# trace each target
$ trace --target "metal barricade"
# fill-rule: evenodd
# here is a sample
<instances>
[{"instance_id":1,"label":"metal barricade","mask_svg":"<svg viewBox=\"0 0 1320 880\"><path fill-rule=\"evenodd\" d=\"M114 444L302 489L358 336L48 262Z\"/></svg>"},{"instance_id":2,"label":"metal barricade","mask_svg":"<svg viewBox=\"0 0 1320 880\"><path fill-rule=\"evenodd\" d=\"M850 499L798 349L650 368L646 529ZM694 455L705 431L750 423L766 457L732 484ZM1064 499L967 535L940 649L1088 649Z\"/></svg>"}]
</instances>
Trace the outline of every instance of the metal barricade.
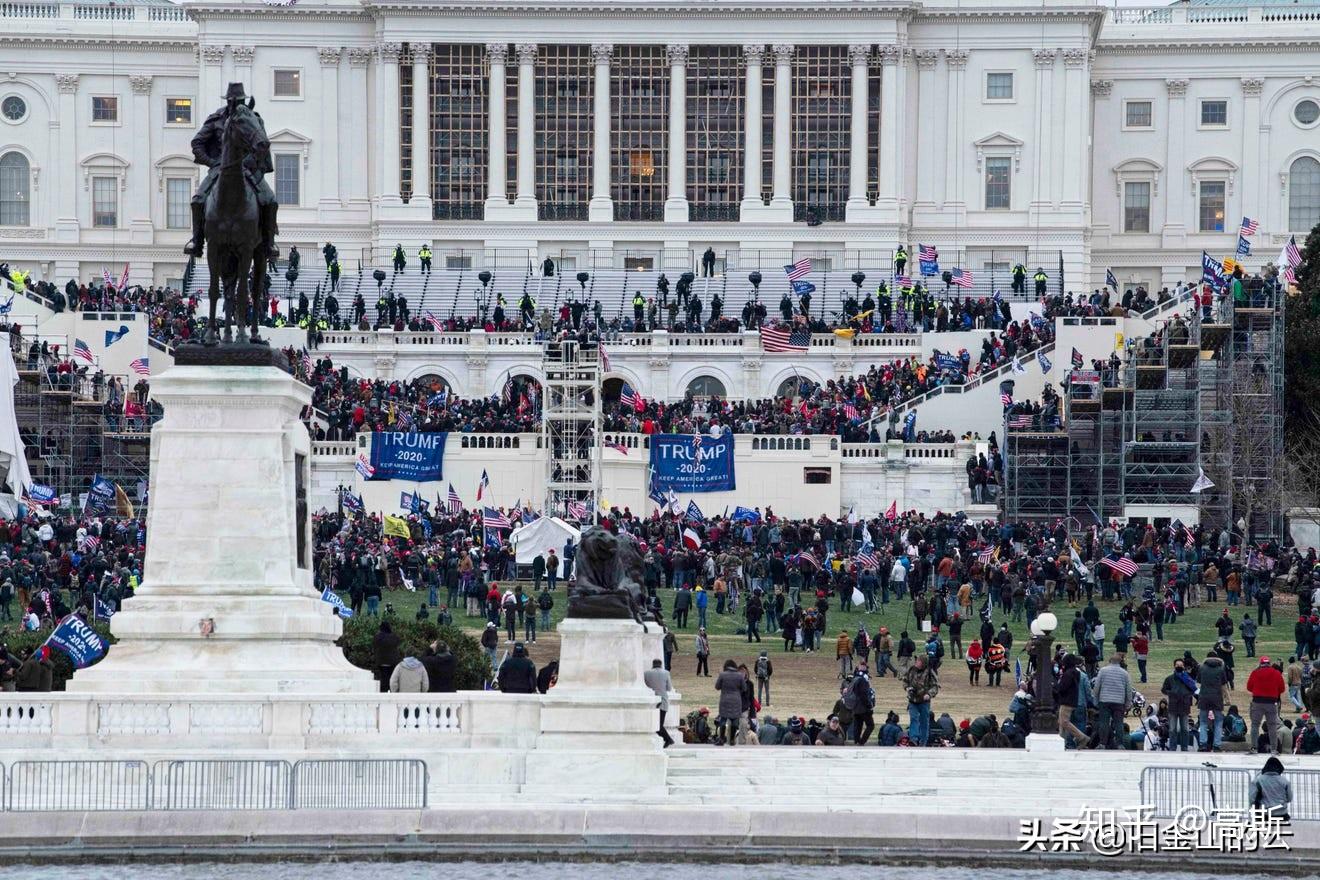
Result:
<instances>
[{"instance_id":1,"label":"metal barricade","mask_svg":"<svg viewBox=\"0 0 1320 880\"><path fill-rule=\"evenodd\" d=\"M1320 770L1313 769L1301 770L1286 769L1283 776L1290 781L1292 789L1292 800L1289 814L1293 820L1320 820Z\"/></svg>"},{"instance_id":2,"label":"metal barricade","mask_svg":"<svg viewBox=\"0 0 1320 880\"><path fill-rule=\"evenodd\" d=\"M290 764L282 760L166 760L155 763L153 808L161 810L280 810L289 809L292 771Z\"/></svg>"},{"instance_id":3,"label":"metal barricade","mask_svg":"<svg viewBox=\"0 0 1320 880\"><path fill-rule=\"evenodd\" d=\"M427 808L429 775L426 762L416 759L330 759L298 761L293 767L292 809L349 809L360 810L423 809Z\"/></svg>"},{"instance_id":4,"label":"metal barricade","mask_svg":"<svg viewBox=\"0 0 1320 880\"><path fill-rule=\"evenodd\" d=\"M5 810L14 812L144 810L150 807L151 775L147 762L131 760L88 760L84 761L21 761L13 763L6 788L4 806Z\"/></svg>"},{"instance_id":5,"label":"metal barricade","mask_svg":"<svg viewBox=\"0 0 1320 880\"><path fill-rule=\"evenodd\" d=\"M1181 767L1154 766L1143 768L1140 781L1141 803L1154 807L1154 816L1158 818L1174 818L1184 808L1196 806L1210 813L1216 810L1240 810L1250 808L1250 784L1259 771L1251 768ZM1292 784L1292 798L1289 813L1293 820L1320 820L1320 770L1288 768L1284 772L1284 778Z\"/></svg>"}]
</instances>

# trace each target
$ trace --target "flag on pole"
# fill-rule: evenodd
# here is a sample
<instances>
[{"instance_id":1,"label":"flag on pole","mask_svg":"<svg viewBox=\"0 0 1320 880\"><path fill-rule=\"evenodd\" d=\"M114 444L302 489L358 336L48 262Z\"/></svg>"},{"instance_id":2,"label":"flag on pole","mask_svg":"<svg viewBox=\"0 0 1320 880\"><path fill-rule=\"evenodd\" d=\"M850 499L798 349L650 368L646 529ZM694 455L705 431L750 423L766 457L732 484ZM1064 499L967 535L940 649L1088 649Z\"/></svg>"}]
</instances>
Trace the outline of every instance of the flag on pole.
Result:
<instances>
[{"instance_id":1,"label":"flag on pole","mask_svg":"<svg viewBox=\"0 0 1320 880\"><path fill-rule=\"evenodd\" d=\"M821 564L810 550L803 550L794 557L795 561L800 565L804 564L809 566L816 570L821 570Z\"/></svg>"},{"instance_id":2,"label":"flag on pole","mask_svg":"<svg viewBox=\"0 0 1320 880\"><path fill-rule=\"evenodd\" d=\"M1239 235L1239 237L1236 249L1236 255L1241 256L1251 255L1251 247L1250 240L1243 235Z\"/></svg>"},{"instance_id":3,"label":"flag on pole","mask_svg":"<svg viewBox=\"0 0 1320 880\"><path fill-rule=\"evenodd\" d=\"M938 264L938 250L933 246L918 244L918 253L919 271L922 276L929 276L938 275L940 271Z\"/></svg>"},{"instance_id":4,"label":"flag on pole","mask_svg":"<svg viewBox=\"0 0 1320 880\"><path fill-rule=\"evenodd\" d=\"M1131 558L1113 553L1100 561L1125 577L1134 577L1138 570L1138 566Z\"/></svg>"},{"instance_id":5,"label":"flag on pole","mask_svg":"<svg viewBox=\"0 0 1320 880\"><path fill-rule=\"evenodd\" d=\"M806 329L794 329L761 327L760 336L762 348L766 353L785 353L789 352L804 353L809 349L811 340L810 331Z\"/></svg>"},{"instance_id":6,"label":"flag on pole","mask_svg":"<svg viewBox=\"0 0 1320 880\"><path fill-rule=\"evenodd\" d=\"M489 529L508 529L512 527L512 523L505 514L494 508L488 506L483 508L483 515L482 519L483 527Z\"/></svg>"},{"instance_id":7,"label":"flag on pole","mask_svg":"<svg viewBox=\"0 0 1320 880\"><path fill-rule=\"evenodd\" d=\"M694 500L691 499L685 513L685 519L689 521L704 522L704 515Z\"/></svg>"},{"instance_id":8,"label":"flag on pole","mask_svg":"<svg viewBox=\"0 0 1320 880\"><path fill-rule=\"evenodd\" d=\"M1198 476L1193 485L1189 491L1194 494L1200 494L1206 490L1214 487L1215 485L1208 477L1202 468L1198 468Z\"/></svg>"},{"instance_id":9,"label":"flag on pole","mask_svg":"<svg viewBox=\"0 0 1320 880\"><path fill-rule=\"evenodd\" d=\"M1024 374L1027 372L1026 366L1022 364L1020 357L1015 357L1012 363L1013 373Z\"/></svg>"},{"instance_id":10,"label":"flag on pole","mask_svg":"<svg viewBox=\"0 0 1320 880\"><path fill-rule=\"evenodd\" d=\"M787 277L790 282L796 281L804 278L809 275L812 269L812 261L808 258L804 258L784 267Z\"/></svg>"},{"instance_id":11,"label":"flag on pole","mask_svg":"<svg viewBox=\"0 0 1320 880\"><path fill-rule=\"evenodd\" d=\"M149 357L140 357L131 361L129 365L132 370L137 374L144 377L150 377Z\"/></svg>"},{"instance_id":12,"label":"flag on pole","mask_svg":"<svg viewBox=\"0 0 1320 880\"><path fill-rule=\"evenodd\" d=\"M1045 354L1043 350L1037 350L1037 361L1041 368L1043 373L1049 373L1052 367L1052 363Z\"/></svg>"},{"instance_id":13,"label":"flag on pole","mask_svg":"<svg viewBox=\"0 0 1320 880\"><path fill-rule=\"evenodd\" d=\"M642 412L645 408L645 402L641 395L636 392L628 383L624 383L620 395L619 402L623 405L631 408L637 412Z\"/></svg>"},{"instance_id":14,"label":"flag on pole","mask_svg":"<svg viewBox=\"0 0 1320 880\"><path fill-rule=\"evenodd\" d=\"M1113 288L1116 293L1118 291L1120 286L1115 274L1112 269L1106 269L1106 285Z\"/></svg>"},{"instance_id":15,"label":"flag on pole","mask_svg":"<svg viewBox=\"0 0 1320 880\"><path fill-rule=\"evenodd\" d=\"M588 512L585 503L578 501L569 501L567 505L567 511L570 518L580 523L585 522L588 517Z\"/></svg>"},{"instance_id":16,"label":"flag on pole","mask_svg":"<svg viewBox=\"0 0 1320 880\"><path fill-rule=\"evenodd\" d=\"M370 480L374 476L375 468L370 464L365 455L359 454L355 462L355 468L360 475L365 479Z\"/></svg>"},{"instance_id":17,"label":"flag on pole","mask_svg":"<svg viewBox=\"0 0 1320 880\"><path fill-rule=\"evenodd\" d=\"M401 537L406 539L411 538L411 533L409 529L407 521L401 517L386 514L383 518L383 531L385 536Z\"/></svg>"},{"instance_id":18,"label":"flag on pole","mask_svg":"<svg viewBox=\"0 0 1320 880\"><path fill-rule=\"evenodd\" d=\"M608 372L611 370L610 358L604 344L599 344L598 347L601 363L603 371Z\"/></svg>"},{"instance_id":19,"label":"flag on pole","mask_svg":"<svg viewBox=\"0 0 1320 880\"><path fill-rule=\"evenodd\" d=\"M81 339L76 339L73 351L75 356L83 359L90 363L95 359L87 343Z\"/></svg>"},{"instance_id":20,"label":"flag on pole","mask_svg":"<svg viewBox=\"0 0 1320 880\"><path fill-rule=\"evenodd\" d=\"M950 272L952 285L964 288L969 288L973 286L973 273L969 270L964 270L955 266Z\"/></svg>"},{"instance_id":21,"label":"flag on pole","mask_svg":"<svg viewBox=\"0 0 1320 880\"><path fill-rule=\"evenodd\" d=\"M342 618L348 618L352 617L354 613L332 589L327 585L323 590L321 597L322 601L326 602L332 606L337 614Z\"/></svg>"},{"instance_id":22,"label":"flag on pole","mask_svg":"<svg viewBox=\"0 0 1320 880\"><path fill-rule=\"evenodd\" d=\"M1240 231L1240 236L1252 236L1258 231L1258 221L1244 216L1242 220Z\"/></svg>"},{"instance_id":23,"label":"flag on pole","mask_svg":"<svg viewBox=\"0 0 1320 880\"><path fill-rule=\"evenodd\" d=\"M895 499L886 511L884 515L886 520L892 521L897 518L897 503Z\"/></svg>"},{"instance_id":24,"label":"flag on pole","mask_svg":"<svg viewBox=\"0 0 1320 880\"><path fill-rule=\"evenodd\" d=\"M1202 280L1210 284L1217 289L1224 287L1228 283L1224 265L1210 256L1207 252L1203 251L1202 258L1203 275Z\"/></svg>"},{"instance_id":25,"label":"flag on pole","mask_svg":"<svg viewBox=\"0 0 1320 880\"><path fill-rule=\"evenodd\" d=\"M484 496L488 493L490 485L490 480L487 472L484 468L480 479L476 496L476 500L479 502L483 500Z\"/></svg>"},{"instance_id":26,"label":"flag on pole","mask_svg":"<svg viewBox=\"0 0 1320 880\"><path fill-rule=\"evenodd\" d=\"M624 456L628 456L628 448L621 443L614 441L607 441L603 444L606 448L610 448Z\"/></svg>"},{"instance_id":27,"label":"flag on pole","mask_svg":"<svg viewBox=\"0 0 1320 880\"><path fill-rule=\"evenodd\" d=\"M1083 366L1084 360L1083 356L1079 350L1074 346L1071 353L1071 363L1074 368L1079 368Z\"/></svg>"},{"instance_id":28,"label":"flag on pole","mask_svg":"<svg viewBox=\"0 0 1320 880\"><path fill-rule=\"evenodd\" d=\"M686 527L683 531L682 538L684 546L688 549L695 550L701 547L701 539L699 534L691 527Z\"/></svg>"}]
</instances>

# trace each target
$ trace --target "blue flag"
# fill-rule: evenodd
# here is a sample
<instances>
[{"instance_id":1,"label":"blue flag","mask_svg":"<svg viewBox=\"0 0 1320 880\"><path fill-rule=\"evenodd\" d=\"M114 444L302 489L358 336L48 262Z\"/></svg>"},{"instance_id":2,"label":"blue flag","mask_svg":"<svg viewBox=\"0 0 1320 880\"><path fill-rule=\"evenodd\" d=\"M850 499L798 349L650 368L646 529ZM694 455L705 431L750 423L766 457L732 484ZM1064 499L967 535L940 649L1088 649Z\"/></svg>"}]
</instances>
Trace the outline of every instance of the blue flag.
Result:
<instances>
[{"instance_id":1,"label":"blue flag","mask_svg":"<svg viewBox=\"0 0 1320 880\"><path fill-rule=\"evenodd\" d=\"M1106 285L1113 288L1116 293L1119 289L1119 283L1112 269L1106 269Z\"/></svg>"},{"instance_id":2,"label":"blue flag","mask_svg":"<svg viewBox=\"0 0 1320 880\"><path fill-rule=\"evenodd\" d=\"M113 606L98 597L95 600L95 619L108 621L116 613Z\"/></svg>"},{"instance_id":3,"label":"blue flag","mask_svg":"<svg viewBox=\"0 0 1320 880\"><path fill-rule=\"evenodd\" d=\"M816 286L810 282L803 280L792 281L793 293L799 297L807 293L811 293L816 290Z\"/></svg>"},{"instance_id":4,"label":"blue flag","mask_svg":"<svg viewBox=\"0 0 1320 880\"><path fill-rule=\"evenodd\" d=\"M1045 354L1043 350L1038 350L1037 355L1037 360L1041 368L1043 373L1048 373L1051 369L1052 366L1051 362Z\"/></svg>"},{"instance_id":5,"label":"blue flag","mask_svg":"<svg viewBox=\"0 0 1320 880\"><path fill-rule=\"evenodd\" d=\"M904 419L903 438L905 442L912 442L915 437L915 433L916 413L914 409L908 411Z\"/></svg>"},{"instance_id":6,"label":"blue flag","mask_svg":"<svg viewBox=\"0 0 1320 880\"><path fill-rule=\"evenodd\" d=\"M332 605L341 618L348 618L352 617L354 613L330 587L326 586L323 591L321 597L322 601L326 602Z\"/></svg>"},{"instance_id":7,"label":"blue flag","mask_svg":"<svg viewBox=\"0 0 1320 880\"><path fill-rule=\"evenodd\" d=\"M921 260L919 263L919 271L922 276L935 276L940 274L939 264L937 260Z\"/></svg>"},{"instance_id":8,"label":"blue flag","mask_svg":"<svg viewBox=\"0 0 1320 880\"><path fill-rule=\"evenodd\" d=\"M1203 279L1217 289L1227 285L1227 277L1222 263L1209 256L1204 250L1202 255Z\"/></svg>"},{"instance_id":9,"label":"blue flag","mask_svg":"<svg viewBox=\"0 0 1320 880\"><path fill-rule=\"evenodd\" d=\"M364 505L361 496L354 495L351 491L344 490L341 494L341 500L344 508L351 512L362 512Z\"/></svg>"},{"instance_id":10,"label":"blue flag","mask_svg":"<svg viewBox=\"0 0 1320 880\"><path fill-rule=\"evenodd\" d=\"M44 644L57 648L67 655L76 669L85 668L103 657L109 645L88 624L75 614L70 614L63 618Z\"/></svg>"},{"instance_id":11,"label":"blue flag","mask_svg":"<svg viewBox=\"0 0 1320 880\"><path fill-rule=\"evenodd\" d=\"M86 511L95 514L105 514L115 509L116 496L114 483L98 475L93 480L88 493L86 505Z\"/></svg>"},{"instance_id":12,"label":"blue flag","mask_svg":"<svg viewBox=\"0 0 1320 880\"><path fill-rule=\"evenodd\" d=\"M1250 255L1251 251L1251 247L1249 239L1245 236L1240 234L1239 237L1236 250L1236 254L1240 256Z\"/></svg>"},{"instance_id":13,"label":"blue flag","mask_svg":"<svg viewBox=\"0 0 1320 880\"><path fill-rule=\"evenodd\" d=\"M755 510L740 505L735 507L732 517L732 521L745 521L755 523L761 522L761 515Z\"/></svg>"},{"instance_id":14,"label":"blue flag","mask_svg":"<svg viewBox=\"0 0 1320 880\"><path fill-rule=\"evenodd\" d=\"M685 519L692 521L700 522L704 522L704 515L694 500L690 500L685 515Z\"/></svg>"},{"instance_id":15,"label":"blue flag","mask_svg":"<svg viewBox=\"0 0 1320 880\"><path fill-rule=\"evenodd\" d=\"M126 325L122 325L117 331L111 330L105 331L105 347L109 347L121 339L129 333L129 329Z\"/></svg>"}]
</instances>

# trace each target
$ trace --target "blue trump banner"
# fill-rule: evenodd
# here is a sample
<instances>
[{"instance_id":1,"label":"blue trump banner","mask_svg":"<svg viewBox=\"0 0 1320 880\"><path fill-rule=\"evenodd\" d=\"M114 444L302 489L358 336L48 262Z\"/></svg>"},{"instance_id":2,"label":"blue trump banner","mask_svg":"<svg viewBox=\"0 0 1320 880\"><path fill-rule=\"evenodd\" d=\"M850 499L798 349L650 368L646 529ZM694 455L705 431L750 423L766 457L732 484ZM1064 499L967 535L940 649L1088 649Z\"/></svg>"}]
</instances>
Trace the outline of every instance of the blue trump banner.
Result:
<instances>
[{"instance_id":1,"label":"blue trump banner","mask_svg":"<svg viewBox=\"0 0 1320 880\"><path fill-rule=\"evenodd\" d=\"M753 523L759 523L761 519L761 515L758 511L742 506L736 506L731 519L736 522L741 521L745 521Z\"/></svg>"},{"instance_id":2,"label":"blue trump banner","mask_svg":"<svg viewBox=\"0 0 1320 880\"><path fill-rule=\"evenodd\" d=\"M58 502L59 496L55 489L47 485L33 483L29 487L27 493L27 498L34 503L40 505L49 505Z\"/></svg>"},{"instance_id":3,"label":"blue trump banner","mask_svg":"<svg viewBox=\"0 0 1320 880\"><path fill-rule=\"evenodd\" d=\"M651 436L650 461L658 489L689 493L725 491L736 489L734 458L734 436L730 433L717 438L700 435L659 434Z\"/></svg>"},{"instance_id":4,"label":"blue trump banner","mask_svg":"<svg viewBox=\"0 0 1320 880\"><path fill-rule=\"evenodd\" d=\"M372 480L400 479L415 482L433 482L443 479L443 459L448 433L390 432L377 432L372 434L371 455Z\"/></svg>"},{"instance_id":5,"label":"blue trump banner","mask_svg":"<svg viewBox=\"0 0 1320 880\"><path fill-rule=\"evenodd\" d=\"M95 514L102 514L114 510L116 506L115 484L101 476L95 476L87 494L86 511Z\"/></svg>"},{"instance_id":6,"label":"blue trump banner","mask_svg":"<svg viewBox=\"0 0 1320 880\"><path fill-rule=\"evenodd\" d=\"M330 587L326 586L323 590L321 597L323 601L331 605L341 618L348 618L352 617L354 613Z\"/></svg>"},{"instance_id":7,"label":"blue trump banner","mask_svg":"<svg viewBox=\"0 0 1320 880\"><path fill-rule=\"evenodd\" d=\"M69 657L75 668L80 669L87 667L105 655L107 648L106 642L85 622L75 614L70 614L63 618L47 640L46 644L59 649Z\"/></svg>"}]
</instances>

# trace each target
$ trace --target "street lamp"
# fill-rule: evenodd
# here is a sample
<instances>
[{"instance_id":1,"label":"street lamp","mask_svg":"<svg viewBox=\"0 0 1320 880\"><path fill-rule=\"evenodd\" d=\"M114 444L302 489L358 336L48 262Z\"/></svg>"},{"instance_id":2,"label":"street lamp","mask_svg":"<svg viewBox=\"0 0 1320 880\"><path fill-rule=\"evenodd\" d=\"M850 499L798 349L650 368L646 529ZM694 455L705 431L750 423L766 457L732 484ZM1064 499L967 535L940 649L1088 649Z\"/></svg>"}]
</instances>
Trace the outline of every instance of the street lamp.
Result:
<instances>
[{"instance_id":1,"label":"street lamp","mask_svg":"<svg viewBox=\"0 0 1320 880\"><path fill-rule=\"evenodd\" d=\"M1031 730L1027 740L1027 749L1037 751L1058 751L1063 749L1064 743L1059 734L1057 713L1053 700L1053 687L1054 681L1052 655L1053 632L1057 629L1058 621L1055 615L1047 610L1038 614L1033 618L1030 628L1032 637L1028 645L1028 651L1035 663L1035 681L1033 706L1031 712Z\"/></svg>"},{"instance_id":2,"label":"street lamp","mask_svg":"<svg viewBox=\"0 0 1320 880\"><path fill-rule=\"evenodd\" d=\"M489 304L489 285L493 276L488 270L483 270L476 275L482 286L478 305L482 323L486 323Z\"/></svg>"}]
</instances>

